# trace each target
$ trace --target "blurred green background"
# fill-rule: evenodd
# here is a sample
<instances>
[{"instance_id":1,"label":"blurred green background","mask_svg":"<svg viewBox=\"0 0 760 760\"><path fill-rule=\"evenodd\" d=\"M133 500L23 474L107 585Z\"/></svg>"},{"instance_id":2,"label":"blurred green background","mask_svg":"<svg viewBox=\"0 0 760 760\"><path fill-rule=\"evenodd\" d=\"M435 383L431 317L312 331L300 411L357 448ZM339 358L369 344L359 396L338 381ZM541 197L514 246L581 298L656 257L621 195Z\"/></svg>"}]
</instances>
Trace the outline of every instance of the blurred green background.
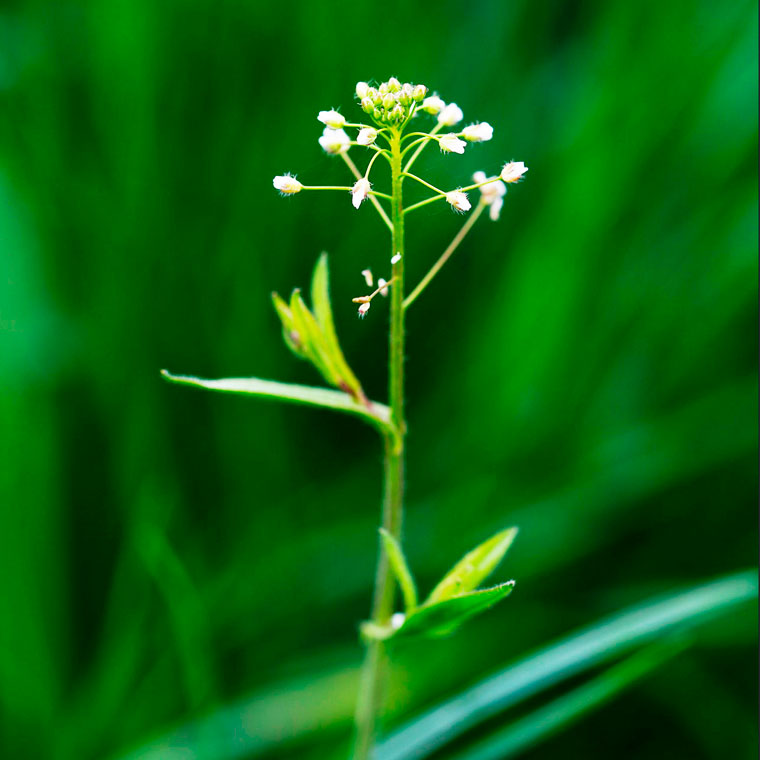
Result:
<instances>
[{"instance_id":1,"label":"blurred green background","mask_svg":"<svg viewBox=\"0 0 760 760\"><path fill-rule=\"evenodd\" d=\"M512 598L449 638L399 655L391 698L392 726L560 635L650 596L756 565L757 14L754 2L587 2L290 3L128 0L8 1L0 9L0 756L11 758L118 758L179 729L161 757L254 757L340 758L347 748L360 648L355 630L369 609L380 498L380 446L374 431L356 420L322 412L168 386L157 371L319 383L316 373L285 350L268 294L306 285L319 251L330 251L334 305L345 352L372 397L385 399L386 304L359 323L349 298L363 292L359 270L387 271L388 235L368 205L355 212L341 193L278 198L271 177L289 171L311 184L347 182L345 166L319 149L317 110L334 107L360 118L352 98L355 81L396 77L426 84L463 108L466 120L494 124L494 140L443 160L431 149L416 166L429 180L453 187L512 158L529 164L527 180L508 194L500 222L482 221L408 317L409 478L405 544L424 591L467 549L504 525L518 524L522 531L499 575L519 580ZM727 618L693 648L600 711L525 755L531 758L745 758L754 752L756 618L746 609ZM410 285L421 277L463 222L441 204L409 217L407 266ZM202 715L220 718L201 732L181 728Z\"/></svg>"}]
</instances>

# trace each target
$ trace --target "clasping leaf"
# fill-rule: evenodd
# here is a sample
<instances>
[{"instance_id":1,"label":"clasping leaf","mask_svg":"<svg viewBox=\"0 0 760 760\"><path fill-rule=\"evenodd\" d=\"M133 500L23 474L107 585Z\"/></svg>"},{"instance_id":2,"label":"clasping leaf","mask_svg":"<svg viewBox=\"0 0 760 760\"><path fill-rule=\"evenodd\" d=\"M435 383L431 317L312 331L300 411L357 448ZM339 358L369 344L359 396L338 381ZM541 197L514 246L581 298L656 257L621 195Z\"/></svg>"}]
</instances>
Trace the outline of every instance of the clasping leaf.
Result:
<instances>
[{"instance_id":1,"label":"clasping leaf","mask_svg":"<svg viewBox=\"0 0 760 760\"><path fill-rule=\"evenodd\" d=\"M327 254L323 253L318 260L313 274L311 290L313 312L308 309L298 289L293 291L289 305L277 293L273 293L273 303L282 324L285 343L296 355L311 362L329 384L342 390L361 403L369 403L358 380L346 361L337 338L329 296Z\"/></svg>"}]
</instances>

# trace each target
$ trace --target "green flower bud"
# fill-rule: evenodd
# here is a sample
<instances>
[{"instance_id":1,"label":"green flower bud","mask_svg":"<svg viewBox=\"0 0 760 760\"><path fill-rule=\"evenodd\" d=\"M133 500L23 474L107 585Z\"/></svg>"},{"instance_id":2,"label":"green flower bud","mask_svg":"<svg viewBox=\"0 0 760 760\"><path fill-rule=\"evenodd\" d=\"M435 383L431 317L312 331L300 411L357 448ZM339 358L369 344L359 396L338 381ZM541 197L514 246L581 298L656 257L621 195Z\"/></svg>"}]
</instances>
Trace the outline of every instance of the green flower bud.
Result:
<instances>
[{"instance_id":1,"label":"green flower bud","mask_svg":"<svg viewBox=\"0 0 760 760\"><path fill-rule=\"evenodd\" d=\"M381 121L383 116L382 112L379 108L375 108L372 115L376 122L377 121Z\"/></svg>"},{"instance_id":2,"label":"green flower bud","mask_svg":"<svg viewBox=\"0 0 760 760\"><path fill-rule=\"evenodd\" d=\"M356 94L359 99L362 100L368 95L369 85L365 82L357 82L355 90Z\"/></svg>"},{"instance_id":3,"label":"green flower bud","mask_svg":"<svg viewBox=\"0 0 760 760\"><path fill-rule=\"evenodd\" d=\"M389 91L388 82L383 82L385 83L381 83L378 89L380 94L384 95L388 93Z\"/></svg>"},{"instance_id":4,"label":"green flower bud","mask_svg":"<svg viewBox=\"0 0 760 760\"><path fill-rule=\"evenodd\" d=\"M368 97L366 97L361 100L361 107L364 112L368 114L372 113L374 109L374 105L373 101Z\"/></svg>"},{"instance_id":5,"label":"green flower bud","mask_svg":"<svg viewBox=\"0 0 760 760\"><path fill-rule=\"evenodd\" d=\"M374 101L377 105L377 101L379 97L379 93L377 89L373 87L369 87L367 93L366 97L367 97Z\"/></svg>"},{"instance_id":6,"label":"green flower bud","mask_svg":"<svg viewBox=\"0 0 760 760\"><path fill-rule=\"evenodd\" d=\"M392 94L386 94L382 102L383 108L387 111L393 109L396 104L396 100Z\"/></svg>"},{"instance_id":7,"label":"green flower bud","mask_svg":"<svg viewBox=\"0 0 760 760\"><path fill-rule=\"evenodd\" d=\"M394 93L399 91L401 88L401 83L395 77L391 77L387 82L388 92Z\"/></svg>"},{"instance_id":8,"label":"green flower bud","mask_svg":"<svg viewBox=\"0 0 760 760\"><path fill-rule=\"evenodd\" d=\"M414 87L413 92L413 96L414 100L418 102L424 99L428 91L428 89L425 85L419 84Z\"/></svg>"}]
</instances>

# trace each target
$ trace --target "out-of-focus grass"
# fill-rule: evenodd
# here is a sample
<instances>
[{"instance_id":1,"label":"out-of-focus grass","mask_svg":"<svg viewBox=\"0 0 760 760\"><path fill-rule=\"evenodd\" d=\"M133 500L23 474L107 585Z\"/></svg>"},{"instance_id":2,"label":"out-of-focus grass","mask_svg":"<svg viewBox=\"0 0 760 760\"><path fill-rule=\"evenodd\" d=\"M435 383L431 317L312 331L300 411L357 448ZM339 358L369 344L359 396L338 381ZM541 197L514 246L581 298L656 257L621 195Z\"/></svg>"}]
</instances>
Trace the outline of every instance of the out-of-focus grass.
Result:
<instances>
[{"instance_id":1,"label":"out-of-focus grass","mask_svg":"<svg viewBox=\"0 0 760 760\"><path fill-rule=\"evenodd\" d=\"M756 275L756 11L753 3L513 3L439 4L434 11L396 2L378 7L218 3L12 2L0 9L0 457L0 756L65 758L111 757L281 682L310 685L332 672L325 699L344 708L353 700L352 672L360 655L355 626L368 612L380 487L379 447L373 432L349 418L166 387L157 375L161 367L208 377L250 375L309 384L318 380L283 348L268 292L307 284L316 254L330 251L337 324L348 356L372 398L385 397L383 311L359 324L351 301L365 266L384 272L388 256L384 230L367 208L355 213L343 196L281 198L271 189L271 176L295 170L304 181L346 179L317 146L319 108L349 104L355 80L393 75L424 82L461 106L468 121L487 120L496 127L494 140L443 162L430 153L426 165L447 185L513 157L532 167L519 192L510 193L499 224L482 223L409 315L410 448L406 548L424 591L461 552L504 525L521 525L506 571L519 582L509 603L439 644L398 661L391 709L401 722L547 641L632 601L756 563ZM636 688L625 698L648 722L630 757L741 757L752 742L756 697L745 624L728 619L662 689ZM609 709L561 737L567 756L620 757L632 732L626 712ZM407 265L412 284L435 259L462 222L444 208L410 218ZM327 709L318 719L320 741L297 756L326 757L344 745L348 726ZM728 704L732 712L717 724L720 744L704 728ZM284 707L269 724L291 719Z\"/></svg>"}]
</instances>

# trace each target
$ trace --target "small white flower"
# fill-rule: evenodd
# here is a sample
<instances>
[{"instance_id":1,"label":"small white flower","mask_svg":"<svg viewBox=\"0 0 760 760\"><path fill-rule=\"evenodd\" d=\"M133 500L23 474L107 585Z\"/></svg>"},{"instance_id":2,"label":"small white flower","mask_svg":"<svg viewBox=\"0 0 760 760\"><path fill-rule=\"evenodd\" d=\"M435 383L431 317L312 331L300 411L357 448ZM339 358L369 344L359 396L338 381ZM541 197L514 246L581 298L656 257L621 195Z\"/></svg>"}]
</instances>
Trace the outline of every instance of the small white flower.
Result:
<instances>
[{"instance_id":1,"label":"small white flower","mask_svg":"<svg viewBox=\"0 0 760 760\"><path fill-rule=\"evenodd\" d=\"M462 212L470 210L471 206L470 202L467 197L466 193L459 191L452 191L446 194L446 201L455 209Z\"/></svg>"},{"instance_id":2,"label":"small white flower","mask_svg":"<svg viewBox=\"0 0 760 760\"><path fill-rule=\"evenodd\" d=\"M463 154L466 146L466 142L458 138L456 134L452 133L448 133L443 135L438 139L440 150L447 153L453 152L459 154Z\"/></svg>"},{"instance_id":3,"label":"small white flower","mask_svg":"<svg viewBox=\"0 0 760 760\"><path fill-rule=\"evenodd\" d=\"M498 220L501 209L503 205L503 197L507 191L506 185L500 180L494 180L484 185L480 188L482 202L489 206L489 217L494 221ZM478 171L473 174L473 181L478 184L485 182L489 178L484 171Z\"/></svg>"},{"instance_id":4,"label":"small white flower","mask_svg":"<svg viewBox=\"0 0 760 760\"><path fill-rule=\"evenodd\" d=\"M378 135L378 130L366 126L359 131L356 141L359 145L366 146L373 145Z\"/></svg>"},{"instance_id":5,"label":"small white flower","mask_svg":"<svg viewBox=\"0 0 760 760\"><path fill-rule=\"evenodd\" d=\"M452 126L463 120L463 111L454 103L450 103L438 114L438 123L447 126Z\"/></svg>"},{"instance_id":6,"label":"small white flower","mask_svg":"<svg viewBox=\"0 0 760 760\"><path fill-rule=\"evenodd\" d=\"M358 313L359 317L363 319L366 314L370 310L371 303L368 301L360 305L358 309Z\"/></svg>"},{"instance_id":7,"label":"small white flower","mask_svg":"<svg viewBox=\"0 0 760 760\"><path fill-rule=\"evenodd\" d=\"M371 186L370 182L365 178L361 178L355 183L351 192L352 194L352 203L354 208L358 209L363 201L366 199L370 190Z\"/></svg>"},{"instance_id":8,"label":"small white flower","mask_svg":"<svg viewBox=\"0 0 760 760\"><path fill-rule=\"evenodd\" d=\"M390 622L391 626L394 630L398 630L402 626L405 621L405 613L397 612L392 615Z\"/></svg>"},{"instance_id":9,"label":"small white flower","mask_svg":"<svg viewBox=\"0 0 760 760\"><path fill-rule=\"evenodd\" d=\"M321 122L333 129L339 129L346 125L345 117L334 109L329 111L320 111L317 118Z\"/></svg>"},{"instance_id":10,"label":"small white flower","mask_svg":"<svg viewBox=\"0 0 760 760\"><path fill-rule=\"evenodd\" d=\"M349 149L351 140L345 130L326 127L323 132L322 136L318 140L321 147L329 154L337 154L345 152Z\"/></svg>"},{"instance_id":11,"label":"small white flower","mask_svg":"<svg viewBox=\"0 0 760 760\"><path fill-rule=\"evenodd\" d=\"M364 278L367 287L373 287L373 282L374 282L372 273L370 269L362 270L361 274Z\"/></svg>"},{"instance_id":12,"label":"small white flower","mask_svg":"<svg viewBox=\"0 0 760 760\"><path fill-rule=\"evenodd\" d=\"M386 279L380 278L378 280L378 286L380 289L380 293L383 297L387 297L389 293L388 287L384 287L387 285Z\"/></svg>"},{"instance_id":13,"label":"small white flower","mask_svg":"<svg viewBox=\"0 0 760 760\"><path fill-rule=\"evenodd\" d=\"M471 125L463 129L462 134L465 140L474 142L487 141L492 139L493 133L493 127L486 122L482 122L482 123Z\"/></svg>"},{"instance_id":14,"label":"small white flower","mask_svg":"<svg viewBox=\"0 0 760 760\"><path fill-rule=\"evenodd\" d=\"M421 110L434 115L440 113L446 106L445 102L439 97L436 95L425 97L420 107Z\"/></svg>"},{"instance_id":15,"label":"small white flower","mask_svg":"<svg viewBox=\"0 0 760 760\"><path fill-rule=\"evenodd\" d=\"M391 259L390 261L391 265L394 265L400 261L402 257L400 253L396 253Z\"/></svg>"},{"instance_id":16,"label":"small white flower","mask_svg":"<svg viewBox=\"0 0 760 760\"><path fill-rule=\"evenodd\" d=\"M299 181L290 175L280 175L273 178L273 187L285 195L294 194L300 192L304 186Z\"/></svg>"},{"instance_id":17,"label":"small white flower","mask_svg":"<svg viewBox=\"0 0 760 760\"><path fill-rule=\"evenodd\" d=\"M509 183L515 183L519 181L528 170L528 169L523 162L508 162L503 168L500 176L503 181Z\"/></svg>"},{"instance_id":18,"label":"small white flower","mask_svg":"<svg viewBox=\"0 0 760 760\"><path fill-rule=\"evenodd\" d=\"M355 90L357 96L360 100L366 97L369 91L369 85L365 82L357 82Z\"/></svg>"}]
</instances>

